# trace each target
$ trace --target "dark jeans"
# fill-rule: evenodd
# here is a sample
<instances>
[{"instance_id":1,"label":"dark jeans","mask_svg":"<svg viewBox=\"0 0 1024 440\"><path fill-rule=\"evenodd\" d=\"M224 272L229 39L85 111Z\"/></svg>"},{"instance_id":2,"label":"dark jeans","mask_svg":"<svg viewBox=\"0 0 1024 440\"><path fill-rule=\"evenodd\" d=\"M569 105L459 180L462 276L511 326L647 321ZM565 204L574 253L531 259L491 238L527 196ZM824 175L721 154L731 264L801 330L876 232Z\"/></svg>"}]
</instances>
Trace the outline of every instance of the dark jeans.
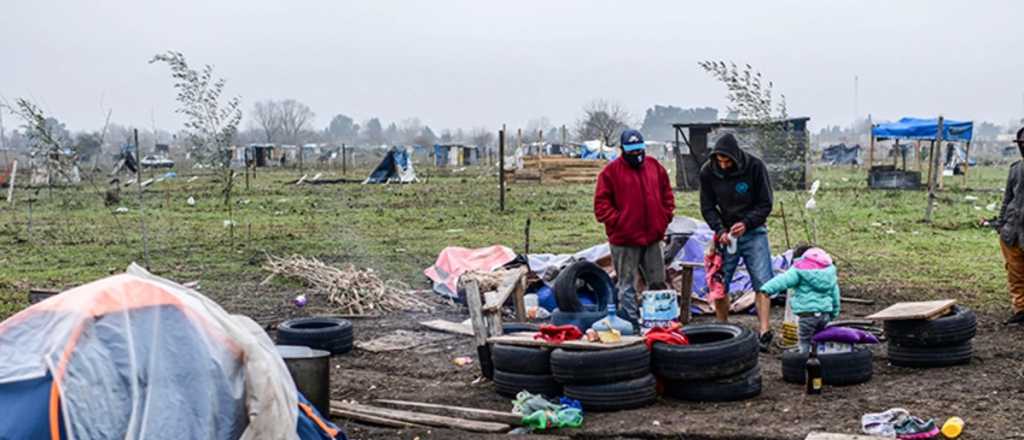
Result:
<instances>
[{"instance_id":1,"label":"dark jeans","mask_svg":"<svg viewBox=\"0 0 1024 440\"><path fill-rule=\"evenodd\" d=\"M638 295L635 286L637 272L642 273L643 279L648 287L665 283L666 273L661 243L657 242L651 245L643 247L610 246L613 263L618 279L616 284L619 295L618 315L636 325L640 325L640 309L638 301Z\"/></svg>"},{"instance_id":2,"label":"dark jeans","mask_svg":"<svg viewBox=\"0 0 1024 440\"><path fill-rule=\"evenodd\" d=\"M811 351L812 338L818 332L824 330L829 322L831 322L831 315L827 313L799 313L798 336L798 344L800 352L805 353Z\"/></svg>"},{"instance_id":3,"label":"dark jeans","mask_svg":"<svg viewBox=\"0 0 1024 440\"><path fill-rule=\"evenodd\" d=\"M748 231L738 239L736 254L724 253L722 272L727 291L741 258L751 278L753 290L759 291L760 287L774 277L772 267L772 257L766 227L762 226Z\"/></svg>"}]
</instances>

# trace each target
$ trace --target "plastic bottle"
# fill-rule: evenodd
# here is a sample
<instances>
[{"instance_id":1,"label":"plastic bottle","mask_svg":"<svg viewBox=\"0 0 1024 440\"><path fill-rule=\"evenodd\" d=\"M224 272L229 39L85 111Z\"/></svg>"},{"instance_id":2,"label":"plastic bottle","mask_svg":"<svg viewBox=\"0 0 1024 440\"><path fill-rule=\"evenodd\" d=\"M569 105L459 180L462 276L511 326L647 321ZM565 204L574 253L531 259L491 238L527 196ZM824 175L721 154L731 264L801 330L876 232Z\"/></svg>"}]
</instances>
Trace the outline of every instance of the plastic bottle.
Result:
<instances>
[{"instance_id":1,"label":"plastic bottle","mask_svg":"<svg viewBox=\"0 0 1024 440\"><path fill-rule=\"evenodd\" d=\"M598 332L609 331L613 329L618 330L621 335L633 335L634 333L632 324L625 320L617 316L615 304L609 304L607 309L609 313L607 317L598 321L591 326L591 328Z\"/></svg>"},{"instance_id":2,"label":"plastic bottle","mask_svg":"<svg viewBox=\"0 0 1024 440\"><path fill-rule=\"evenodd\" d=\"M954 439L960 436L963 430L964 422L961 418L957 417L950 417L943 425L941 431L944 436L950 439Z\"/></svg>"},{"instance_id":3,"label":"plastic bottle","mask_svg":"<svg viewBox=\"0 0 1024 440\"><path fill-rule=\"evenodd\" d=\"M820 361L817 355L817 344L812 344L812 350L806 363L806 393L809 395L820 395L822 392L823 379L822 381L822 370Z\"/></svg>"}]
</instances>

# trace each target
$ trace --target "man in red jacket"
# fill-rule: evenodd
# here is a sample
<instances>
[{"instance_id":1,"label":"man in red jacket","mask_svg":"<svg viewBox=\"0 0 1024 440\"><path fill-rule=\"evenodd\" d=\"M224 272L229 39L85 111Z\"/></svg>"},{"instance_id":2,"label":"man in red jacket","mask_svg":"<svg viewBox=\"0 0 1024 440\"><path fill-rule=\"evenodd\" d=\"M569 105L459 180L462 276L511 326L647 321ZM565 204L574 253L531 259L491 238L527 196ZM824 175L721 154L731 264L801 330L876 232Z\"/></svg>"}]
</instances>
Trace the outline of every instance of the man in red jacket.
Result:
<instances>
[{"instance_id":1,"label":"man in red jacket","mask_svg":"<svg viewBox=\"0 0 1024 440\"><path fill-rule=\"evenodd\" d=\"M622 155L605 166L598 177L594 201L594 212L598 221L604 224L611 250L614 267L618 277L617 286L620 297L619 304L620 316L638 326L640 319L640 313L635 286L636 274L641 271L646 285L655 288L664 288L666 275L661 244L668 226L674 215L675 203L668 174L657 160L646 157L643 137L637 130L625 130L620 137Z\"/></svg>"}]
</instances>

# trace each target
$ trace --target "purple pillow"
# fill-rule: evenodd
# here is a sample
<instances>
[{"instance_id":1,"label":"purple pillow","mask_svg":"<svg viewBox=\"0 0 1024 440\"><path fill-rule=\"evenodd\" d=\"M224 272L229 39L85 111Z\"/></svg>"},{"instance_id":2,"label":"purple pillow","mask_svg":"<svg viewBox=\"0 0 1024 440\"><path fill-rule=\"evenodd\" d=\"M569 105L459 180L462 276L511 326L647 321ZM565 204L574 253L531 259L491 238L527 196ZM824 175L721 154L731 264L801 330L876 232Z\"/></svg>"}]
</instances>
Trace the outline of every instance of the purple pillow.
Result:
<instances>
[{"instance_id":1,"label":"purple pillow","mask_svg":"<svg viewBox=\"0 0 1024 440\"><path fill-rule=\"evenodd\" d=\"M876 344L880 342L873 334L859 329L837 326L833 326L819 332L812 338L813 343L832 342L854 344Z\"/></svg>"}]
</instances>

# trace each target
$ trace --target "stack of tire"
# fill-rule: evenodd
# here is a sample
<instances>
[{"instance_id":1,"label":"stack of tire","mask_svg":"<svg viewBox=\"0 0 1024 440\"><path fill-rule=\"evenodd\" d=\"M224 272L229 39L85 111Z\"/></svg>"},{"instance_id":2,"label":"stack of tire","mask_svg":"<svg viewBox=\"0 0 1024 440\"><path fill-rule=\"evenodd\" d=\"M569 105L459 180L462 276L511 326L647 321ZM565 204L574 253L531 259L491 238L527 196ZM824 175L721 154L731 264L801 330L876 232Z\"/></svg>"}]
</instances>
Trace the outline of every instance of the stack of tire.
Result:
<instances>
[{"instance_id":1,"label":"stack of tire","mask_svg":"<svg viewBox=\"0 0 1024 440\"><path fill-rule=\"evenodd\" d=\"M586 261L579 261L564 267L554 281L552 288L556 303L558 308L552 312L551 321L552 325L574 325L582 331L586 331L596 322L606 317L608 304L617 302L614 285L608 274L596 264ZM582 287L594 292L595 305L585 305L580 301L579 292Z\"/></svg>"},{"instance_id":2,"label":"stack of tire","mask_svg":"<svg viewBox=\"0 0 1024 440\"><path fill-rule=\"evenodd\" d=\"M904 320L886 321L883 326L888 340L888 352L889 362L895 366L921 368L945 367L969 363L973 355L972 341L976 333L976 314L968 308L954 305L947 315L931 320Z\"/></svg>"},{"instance_id":3,"label":"stack of tire","mask_svg":"<svg viewBox=\"0 0 1024 440\"><path fill-rule=\"evenodd\" d=\"M539 394L549 398L555 398L562 395L562 386L554 380L551 370L551 350L543 347L526 347L502 344L496 344L491 347L491 358L494 369L493 380L497 393L506 397L514 397L521 391L527 391L534 394Z\"/></svg>"},{"instance_id":4,"label":"stack of tire","mask_svg":"<svg viewBox=\"0 0 1024 440\"><path fill-rule=\"evenodd\" d=\"M664 394L677 400L713 402L745 400L759 395L762 388L761 372L758 363L759 348L756 336L750 329L728 324L704 324L684 327L683 331L690 341L690 345L673 345L655 341L652 347L652 371L662 380Z\"/></svg>"},{"instance_id":5,"label":"stack of tire","mask_svg":"<svg viewBox=\"0 0 1024 440\"><path fill-rule=\"evenodd\" d=\"M324 317L305 317L303 318L295 318L284 321L278 325L276 339L278 345L297 345L330 352L332 355L348 353L353 349L353 330L351 322L340 318Z\"/></svg>"},{"instance_id":6,"label":"stack of tire","mask_svg":"<svg viewBox=\"0 0 1024 440\"><path fill-rule=\"evenodd\" d=\"M650 370L651 360L650 353L644 344L619 348L588 351L575 351L558 348L552 351L550 358L552 377L564 387L564 395L569 398L578 400L585 411L614 411L638 408L653 404L657 398L656 381Z\"/></svg>"},{"instance_id":7,"label":"stack of tire","mask_svg":"<svg viewBox=\"0 0 1024 440\"><path fill-rule=\"evenodd\" d=\"M863 347L856 347L851 352L818 353L818 358L821 364L822 382L827 385L838 386L853 385L868 382L873 376L873 356L871 351ZM784 381L791 383L806 384L806 363L810 353L801 353L795 349L784 352L782 359L782 371Z\"/></svg>"}]
</instances>

